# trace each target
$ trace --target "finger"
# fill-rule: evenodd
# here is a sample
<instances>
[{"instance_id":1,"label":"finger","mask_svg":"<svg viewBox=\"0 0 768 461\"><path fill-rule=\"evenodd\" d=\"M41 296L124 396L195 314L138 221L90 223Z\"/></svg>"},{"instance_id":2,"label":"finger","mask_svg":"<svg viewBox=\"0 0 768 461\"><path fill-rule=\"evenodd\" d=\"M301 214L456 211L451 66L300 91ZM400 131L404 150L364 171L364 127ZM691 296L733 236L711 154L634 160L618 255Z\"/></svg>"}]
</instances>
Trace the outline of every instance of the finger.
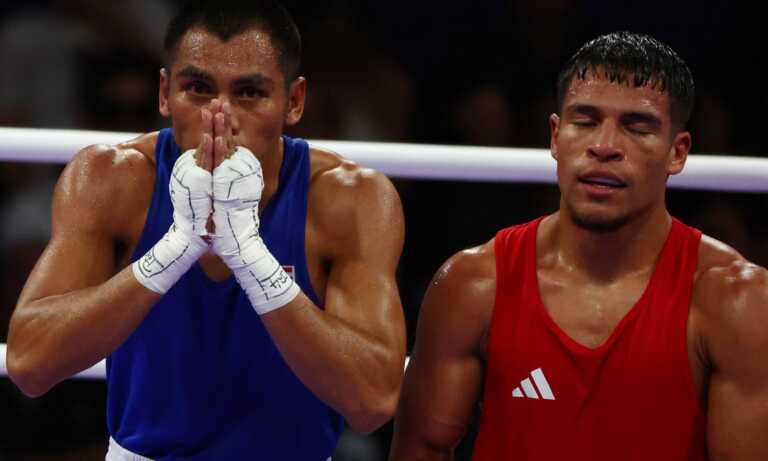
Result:
<instances>
[{"instance_id":1,"label":"finger","mask_svg":"<svg viewBox=\"0 0 768 461\"><path fill-rule=\"evenodd\" d=\"M232 123L232 110L230 102L225 102L222 107L222 112L224 113L225 121L225 136L228 148L230 152L234 151L236 145L234 139L234 129Z\"/></svg>"},{"instance_id":2,"label":"finger","mask_svg":"<svg viewBox=\"0 0 768 461\"><path fill-rule=\"evenodd\" d=\"M216 98L212 100L211 99L210 108L211 111L214 116L221 111L221 102L218 98Z\"/></svg>"},{"instance_id":3,"label":"finger","mask_svg":"<svg viewBox=\"0 0 768 461\"><path fill-rule=\"evenodd\" d=\"M226 159L229 153L229 150L226 144L225 138L221 136L217 136L215 139L214 148L215 153L216 165L217 166Z\"/></svg>"},{"instance_id":4,"label":"finger","mask_svg":"<svg viewBox=\"0 0 768 461\"><path fill-rule=\"evenodd\" d=\"M201 136L200 143L196 155L197 165L208 171L212 171L213 163L213 117L211 113L208 109L204 108L201 111Z\"/></svg>"},{"instance_id":5,"label":"finger","mask_svg":"<svg viewBox=\"0 0 768 461\"><path fill-rule=\"evenodd\" d=\"M216 160L215 144L215 140L217 136L216 127L216 116L220 113L221 109L221 101L217 98L213 98L209 104L209 110L211 115L210 128L210 142L211 140L210 147L211 145L210 154L211 170L217 166Z\"/></svg>"},{"instance_id":6,"label":"finger","mask_svg":"<svg viewBox=\"0 0 768 461\"><path fill-rule=\"evenodd\" d=\"M217 166L226 159L229 154L229 149L227 143L226 130L227 132L225 113L220 112L215 115L214 120L215 143L214 146L214 164Z\"/></svg>"},{"instance_id":7,"label":"finger","mask_svg":"<svg viewBox=\"0 0 768 461\"><path fill-rule=\"evenodd\" d=\"M199 166L209 172L212 172L213 168L213 145L214 143L213 138L210 134L206 133L202 135L201 144L201 161L197 163Z\"/></svg>"}]
</instances>

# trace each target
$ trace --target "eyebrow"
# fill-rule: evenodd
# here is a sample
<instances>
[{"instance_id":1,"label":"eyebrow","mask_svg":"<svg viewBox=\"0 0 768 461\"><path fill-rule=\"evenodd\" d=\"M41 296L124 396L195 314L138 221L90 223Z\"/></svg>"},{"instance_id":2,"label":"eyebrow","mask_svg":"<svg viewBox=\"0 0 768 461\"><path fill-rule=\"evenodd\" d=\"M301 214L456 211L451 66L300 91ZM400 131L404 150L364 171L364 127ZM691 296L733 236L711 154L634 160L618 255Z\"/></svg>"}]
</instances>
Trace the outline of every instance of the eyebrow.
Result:
<instances>
[{"instance_id":1,"label":"eyebrow","mask_svg":"<svg viewBox=\"0 0 768 461\"><path fill-rule=\"evenodd\" d=\"M179 70L176 74L177 77L184 78L200 80L208 81L210 82L214 80L212 76L207 72L201 69L191 65L189 65Z\"/></svg>"},{"instance_id":2,"label":"eyebrow","mask_svg":"<svg viewBox=\"0 0 768 461\"><path fill-rule=\"evenodd\" d=\"M621 119L624 123L631 124L636 123L647 124L654 127L658 127L662 125L662 120L658 117L650 113L644 112L629 112L631 113L622 114Z\"/></svg>"},{"instance_id":3,"label":"eyebrow","mask_svg":"<svg viewBox=\"0 0 768 461\"><path fill-rule=\"evenodd\" d=\"M587 104L574 104L568 106L564 108L564 112L571 112L588 116L592 117L596 117L603 112L595 106Z\"/></svg>"},{"instance_id":4,"label":"eyebrow","mask_svg":"<svg viewBox=\"0 0 768 461\"><path fill-rule=\"evenodd\" d=\"M275 83L272 79L262 74L256 73L241 76L236 78L232 83L235 86L243 86L247 85L260 86L271 86ZM208 82L212 82L215 80L212 75L204 70L192 65L189 65L177 71L176 76L179 78L183 78L200 80Z\"/></svg>"},{"instance_id":5,"label":"eyebrow","mask_svg":"<svg viewBox=\"0 0 768 461\"><path fill-rule=\"evenodd\" d=\"M272 79L262 74L255 73L257 74L251 74L238 77L233 81L232 86L244 86L248 85L260 87L270 87L275 83Z\"/></svg>"}]
</instances>

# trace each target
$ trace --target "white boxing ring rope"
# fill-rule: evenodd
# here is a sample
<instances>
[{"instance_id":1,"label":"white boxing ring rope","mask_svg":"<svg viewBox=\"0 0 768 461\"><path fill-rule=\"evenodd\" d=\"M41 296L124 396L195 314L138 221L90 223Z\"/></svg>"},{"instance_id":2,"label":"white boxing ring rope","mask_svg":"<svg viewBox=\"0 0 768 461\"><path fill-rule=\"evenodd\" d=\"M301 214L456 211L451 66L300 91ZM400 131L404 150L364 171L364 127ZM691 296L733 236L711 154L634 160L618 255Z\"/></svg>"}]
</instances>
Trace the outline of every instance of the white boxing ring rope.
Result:
<instances>
[{"instance_id":1,"label":"white boxing ring rope","mask_svg":"<svg viewBox=\"0 0 768 461\"><path fill-rule=\"evenodd\" d=\"M391 177L421 179L537 183L556 183L555 164L547 149L516 148L361 142L321 140L310 140L310 144L331 150L361 164L381 171ZM82 147L93 144L118 144L137 136L132 133L49 129L7 128L0 127L0 161L13 162L66 163ZM740 192L768 192L768 158L712 155L689 155L684 173L670 178L669 186L675 188ZM106 364L102 361L92 367L74 376L74 378L104 379ZM0 376L7 376L6 361L6 345L0 343Z\"/></svg>"},{"instance_id":2,"label":"white boxing ring rope","mask_svg":"<svg viewBox=\"0 0 768 461\"><path fill-rule=\"evenodd\" d=\"M329 149L363 165L380 170L391 177L421 179L545 183L555 183L555 164L547 149L463 146L311 140L311 144ZM92 144L116 144L136 137L131 133L19 128L0 128L0 161L55 163L65 163L82 147ZM710 155L690 155L683 174L671 177L669 187L737 192L768 192L768 158Z\"/></svg>"}]
</instances>

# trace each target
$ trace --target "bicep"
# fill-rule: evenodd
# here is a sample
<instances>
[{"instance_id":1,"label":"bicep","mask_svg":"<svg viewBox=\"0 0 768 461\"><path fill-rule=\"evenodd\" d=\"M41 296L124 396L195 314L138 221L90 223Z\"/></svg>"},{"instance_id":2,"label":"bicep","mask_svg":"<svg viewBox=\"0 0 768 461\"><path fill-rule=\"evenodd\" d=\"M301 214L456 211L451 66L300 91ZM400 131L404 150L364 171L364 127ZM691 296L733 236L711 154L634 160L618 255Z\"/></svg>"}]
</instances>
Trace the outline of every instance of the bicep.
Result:
<instances>
[{"instance_id":1,"label":"bicep","mask_svg":"<svg viewBox=\"0 0 768 461\"><path fill-rule=\"evenodd\" d=\"M483 377L483 364L477 354L450 346L456 336L449 336L451 332L442 332L443 340L428 340L420 333L420 338L412 356L406 373L396 420L396 436L398 440L396 444L402 452L411 455L431 453L438 455L448 455L461 440L466 432L480 396Z\"/></svg>"},{"instance_id":2,"label":"bicep","mask_svg":"<svg viewBox=\"0 0 768 461\"><path fill-rule=\"evenodd\" d=\"M88 181L94 179L83 173L83 166L76 159L62 174L55 188L51 211L52 229L51 238L29 276L19 299L19 305L48 296L60 294L101 283L108 279L115 271L114 254L114 239L109 227L109 222L113 220L109 211L108 200L103 197L93 197L98 191L87 185Z\"/></svg>"},{"instance_id":3,"label":"bicep","mask_svg":"<svg viewBox=\"0 0 768 461\"><path fill-rule=\"evenodd\" d=\"M406 375L396 420L395 436L397 453L404 459L421 456L439 459L449 456L466 432L481 395L484 372L484 363L482 349L495 293L495 281L482 266L487 267L481 256L464 254L458 257L461 262L454 264L450 260L438 274L425 295L418 322L416 341Z\"/></svg>"},{"instance_id":4,"label":"bicep","mask_svg":"<svg viewBox=\"0 0 768 461\"><path fill-rule=\"evenodd\" d=\"M708 354L712 369L708 389L707 437L711 460L716 461L737 460L754 461L768 459L768 361L768 336L765 332L765 327L768 323L768 271L749 264L736 264L727 271L727 277L716 278L711 285L718 290L709 297L710 303L704 311L707 315L705 334Z\"/></svg>"},{"instance_id":5,"label":"bicep","mask_svg":"<svg viewBox=\"0 0 768 461\"><path fill-rule=\"evenodd\" d=\"M105 281L114 274L114 249L111 239L103 235L96 234L91 236L83 235L68 237L53 236L30 274L19 299L19 305L38 299L96 285Z\"/></svg>"},{"instance_id":6,"label":"bicep","mask_svg":"<svg viewBox=\"0 0 768 461\"><path fill-rule=\"evenodd\" d=\"M335 217L336 230L330 233L333 237L333 253L331 257L324 302L326 311L363 332L376 336L388 343L392 342L401 343L404 337L404 322L396 279L396 269L402 249L404 234L403 214L397 193L385 177L360 186L352 205L343 213L343 217Z\"/></svg>"},{"instance_id":7,"label":"bicep","mask_svg":"<svg viewBox=\"0 0 768 461\"><path fill-rule=\"evenodd\" d=\"M714 461L737 459L747 461L768 460L768 388L768 378L758 382L750 383L716 374L712 376L709 394L707 435L710 457Z\"/></svg>"}]
</instances>

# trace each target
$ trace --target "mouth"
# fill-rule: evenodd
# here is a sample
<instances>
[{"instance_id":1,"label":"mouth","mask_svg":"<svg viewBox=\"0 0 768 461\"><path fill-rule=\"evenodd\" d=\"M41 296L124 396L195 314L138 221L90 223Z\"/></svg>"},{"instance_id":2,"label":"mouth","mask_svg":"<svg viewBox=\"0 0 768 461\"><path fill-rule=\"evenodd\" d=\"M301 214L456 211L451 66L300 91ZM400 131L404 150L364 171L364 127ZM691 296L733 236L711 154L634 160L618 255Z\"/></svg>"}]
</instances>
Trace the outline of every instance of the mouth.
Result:
<instances>
[{"instance_id":1,"label":"mouth","mask_svg":"<svg viewBox=\"0 0 768 461\"><path fill-rule=\"evenodd\" d=\"M602 175L586 175L578 178L578 182L585 184L595 187L609 189L618 189L627 187L626 183L614 177Z\"/></svg>"}]
</instances>

